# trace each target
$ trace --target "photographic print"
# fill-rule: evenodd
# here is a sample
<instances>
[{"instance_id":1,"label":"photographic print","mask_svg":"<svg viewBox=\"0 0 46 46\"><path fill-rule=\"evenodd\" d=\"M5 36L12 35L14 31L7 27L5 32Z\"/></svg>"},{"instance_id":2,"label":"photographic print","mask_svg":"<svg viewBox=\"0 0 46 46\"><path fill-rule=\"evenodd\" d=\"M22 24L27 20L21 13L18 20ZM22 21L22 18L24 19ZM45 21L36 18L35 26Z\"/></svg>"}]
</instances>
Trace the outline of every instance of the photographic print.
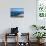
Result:
<instances>
[{"instance_id":1,"label":"photographic print","mask_svg":"<svg viewBox=\"0 0 46 46\"><path fill-rule=\"evenodd\" d=\"M11 8L11 17L24 17L24 8Z\"/></svg>"}]
</instances>

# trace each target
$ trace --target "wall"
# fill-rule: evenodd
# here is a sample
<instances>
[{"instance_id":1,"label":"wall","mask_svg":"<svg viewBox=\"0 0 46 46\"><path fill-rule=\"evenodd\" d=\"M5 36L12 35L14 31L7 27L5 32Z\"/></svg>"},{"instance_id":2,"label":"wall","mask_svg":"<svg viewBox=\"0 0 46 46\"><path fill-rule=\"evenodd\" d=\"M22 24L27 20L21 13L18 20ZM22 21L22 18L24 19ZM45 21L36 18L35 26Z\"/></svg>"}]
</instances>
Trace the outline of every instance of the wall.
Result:
<instances>
[{"instance_id":1,"label":"wall","mask_svg":"<svg viewBox=\"0 0 46 46\"><path fill-rule=\"evenodd\" d=\"M33 32L31 28L29 27L33 24L36 24L36 0L0 0L0 34L2 34L6 32L10 32L9 28L18 26L19 28L19 32L30 32L30 36L32 37L32 32ZM10 8L18 8L19 7L24 8L24 18L11 18L10 15ZM0 38L1 38L1 37L0 36Z\"/></svg>"}]
</instances>

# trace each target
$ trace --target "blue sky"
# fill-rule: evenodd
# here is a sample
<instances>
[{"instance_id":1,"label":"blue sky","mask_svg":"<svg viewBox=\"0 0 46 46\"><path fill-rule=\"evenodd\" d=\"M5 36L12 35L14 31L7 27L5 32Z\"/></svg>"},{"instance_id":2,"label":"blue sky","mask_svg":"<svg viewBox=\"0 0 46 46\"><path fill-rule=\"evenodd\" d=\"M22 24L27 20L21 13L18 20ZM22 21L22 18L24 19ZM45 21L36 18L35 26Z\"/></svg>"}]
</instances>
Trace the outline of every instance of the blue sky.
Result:
<instances>
[{"instance_id":1,"label":"blue sky","mask_svg":"<svg viewBox=\"0 0 46 46\"><path fill-rule=\"evenodd\" d=\"M11 11L24 11L24 8L11 8Z\"/></svg>"}]
</instances>

